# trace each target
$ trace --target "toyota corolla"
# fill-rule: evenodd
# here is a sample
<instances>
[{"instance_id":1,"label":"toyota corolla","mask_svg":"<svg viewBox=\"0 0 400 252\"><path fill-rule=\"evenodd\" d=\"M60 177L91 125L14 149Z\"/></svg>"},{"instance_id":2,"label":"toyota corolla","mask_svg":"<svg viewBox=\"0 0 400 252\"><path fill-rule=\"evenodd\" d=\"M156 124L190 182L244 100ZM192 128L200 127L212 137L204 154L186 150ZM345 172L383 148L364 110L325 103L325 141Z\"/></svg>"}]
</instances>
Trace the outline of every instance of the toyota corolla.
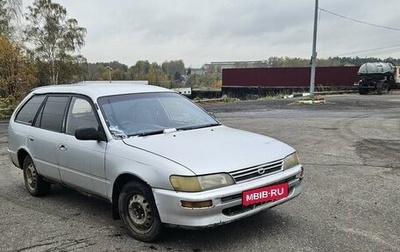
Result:
<instances>
[{"instance_id":1,"label":"toyota corolla","mask_svg":"<svg viewBox=\"0 0 400 252\"><path fill-rule=\"evenodd\" d=\"M142 241L151 242L158 238L164 226L188 228L204 228L227 223L250 216L293 199L300 194L303 171L295 150L286 144L269 137L223 126L211 114L180 94L164 88L141 84L102 83L48 86L35 89L22 101L11 117L9 127L9 156L14 165L23 170L23 178L28 192L34 196L44 196L50 192L52 184L59 184L87 194L98 196L111 202L114 219L121 218L131 236Z\"/></svg>"}]
</instances>

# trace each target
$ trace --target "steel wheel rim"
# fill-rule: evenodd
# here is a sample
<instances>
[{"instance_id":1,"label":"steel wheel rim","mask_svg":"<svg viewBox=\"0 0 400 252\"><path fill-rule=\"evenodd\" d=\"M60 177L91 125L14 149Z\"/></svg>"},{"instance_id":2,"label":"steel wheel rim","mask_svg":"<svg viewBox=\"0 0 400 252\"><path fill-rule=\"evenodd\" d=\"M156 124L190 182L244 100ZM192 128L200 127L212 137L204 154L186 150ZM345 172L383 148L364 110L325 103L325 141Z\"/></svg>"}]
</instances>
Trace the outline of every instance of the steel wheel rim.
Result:
<instances>
[{"instance_id":1,"label":"steel wheel rim","mask_svg":"<svg viewBox=\"0 0 400 252\"><path fill-rule=\"evenodd\" d=\"M150 204L146 199L146 198L141 195L137 194L135 194L129 199L128 204L128 216L134 230L139 233L147 233L151 228L153 223L152 210Z\"/></svg>"},{"instance_id":2,"label":"steel wheel rim","mask_svg":"<svg viewBox=\"0 0 400 252\"><path fill-rule=\"evenodd\" d=\"M29 163L27 167L26 168L26 180L28 187L31 191L34 191L36 187L37 181L37 174L35 169L33 163Z\"/></svg>"}]
</instances>

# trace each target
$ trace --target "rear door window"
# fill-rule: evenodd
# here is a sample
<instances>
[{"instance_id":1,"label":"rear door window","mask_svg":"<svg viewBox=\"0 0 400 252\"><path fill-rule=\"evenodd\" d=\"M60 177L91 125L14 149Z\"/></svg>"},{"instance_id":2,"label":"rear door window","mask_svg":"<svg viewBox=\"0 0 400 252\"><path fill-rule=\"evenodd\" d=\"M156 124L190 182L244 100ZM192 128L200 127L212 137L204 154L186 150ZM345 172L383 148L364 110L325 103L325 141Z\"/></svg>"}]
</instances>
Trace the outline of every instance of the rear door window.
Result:
<instances>
[{"instance_id":1,"label":"rear door window","mask_svg":"<svg viewBox=\"0 0 400 252\"><path fill-rule=\"evenodd\" d=\"M68 96L49 96L47 100L35 125L41 128L57 132L61 132L63 123L64 116L70 97Z\"/></svg>"},{"instance_id":2,"label":"rear door window","mask_svg":"<svg viewBox=\"0 0 400 252\"><path fill-rule=\"evenodd\" d=\"M44 98L45 100L46 95L35 95L28 101L23 106L18 113L16 117L15 121L18 122L31 125L32 124L37 113L39 108L43 102Z\"/></svg>"}]
</instances>

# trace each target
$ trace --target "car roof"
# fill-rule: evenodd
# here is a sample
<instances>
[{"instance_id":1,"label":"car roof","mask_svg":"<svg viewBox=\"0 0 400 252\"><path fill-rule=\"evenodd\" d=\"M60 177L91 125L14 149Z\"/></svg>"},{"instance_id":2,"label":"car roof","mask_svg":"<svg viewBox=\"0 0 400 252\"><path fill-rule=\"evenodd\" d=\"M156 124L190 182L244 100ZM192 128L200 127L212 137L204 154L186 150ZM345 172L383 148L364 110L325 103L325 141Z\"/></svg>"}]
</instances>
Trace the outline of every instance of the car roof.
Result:
<instances>
[{"instance_id":1,"label":"car roof","mask_svg":"<svg viewBox=\"0 0 400 252\"><path fill-rule=\"evenodd\" d=\"M83 82L75 84L52 85L48 86L38 87L31 92L35 94L58 93L67 93L80 94L88 96L94 99L104 96L124 94L140 93L163 92L172 92L174 91L164 88L147 84L147 81L131 81L109 82L103 81L105 82Z\"/></svg>"}]
</instances>

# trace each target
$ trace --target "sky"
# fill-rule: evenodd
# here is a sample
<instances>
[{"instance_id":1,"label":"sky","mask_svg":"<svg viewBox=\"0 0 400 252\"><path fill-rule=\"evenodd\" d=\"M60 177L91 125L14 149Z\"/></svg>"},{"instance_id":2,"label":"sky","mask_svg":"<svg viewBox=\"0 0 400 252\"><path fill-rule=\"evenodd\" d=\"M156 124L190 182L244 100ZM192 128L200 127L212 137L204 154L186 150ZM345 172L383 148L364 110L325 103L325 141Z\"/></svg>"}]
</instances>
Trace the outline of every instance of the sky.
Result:
<instances>
[{"instance_id":1,"label":"sky","mask_svg":"<svg viewBox=\"0 0 400 252\"><path fill-rule=\"evenodd\" d=\"M184 60L185 66L195 68L211 62L232 61L247 61L266 60L270 57L291 57L310 58L312 53L312 43L314 22L315 0L112 0L52 0L66 8L69 18L77 19L79 26L86 28L85 46L79 51L91 63L117 61L132 67L138 60L161 63L172 60ZM336 57L376 57L384 59L389 57L400 58L400 0L319 0L317 43L317 58ZM23 0L23 12L27 12L27 8L34 0Z\"/></svg>"}]
</instances>

